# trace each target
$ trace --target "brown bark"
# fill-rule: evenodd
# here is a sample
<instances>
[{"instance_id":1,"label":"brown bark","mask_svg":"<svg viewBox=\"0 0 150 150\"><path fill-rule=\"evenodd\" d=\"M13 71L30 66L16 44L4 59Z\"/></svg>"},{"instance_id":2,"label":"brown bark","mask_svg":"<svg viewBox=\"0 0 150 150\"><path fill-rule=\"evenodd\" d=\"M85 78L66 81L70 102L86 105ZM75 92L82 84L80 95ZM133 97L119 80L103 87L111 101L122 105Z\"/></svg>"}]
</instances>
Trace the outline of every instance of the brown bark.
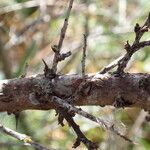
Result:
<instances>
[{"instance_id":1,"label":"brown bark","mask_svg":"<svg viewBox=\"0 0 150 150\"><path fill-rule=\"evenodd\" d=\"M62 99L66 100L71 97L75 92L77 97L75 101L75 105L81 106L82 105L98 105L96 106L114 105L117 107L139 107L144 109L150 111L150 74L140 74L142 73L134 74L128 74L128 73L120 77L116 77L118 76L108 74L102 75L97 74L96 76L92 75L87 75L84 80L81 75L63 75L59 76L52 80L44 77L43 75L38 75L34 77L5 80L0 81L0 112L7 111L11 113L13 112L25 110L30 109L37 109L44 110L53 109L54 105L49 100L51 96L56 96Z\"/></svg>"}]
</instances>

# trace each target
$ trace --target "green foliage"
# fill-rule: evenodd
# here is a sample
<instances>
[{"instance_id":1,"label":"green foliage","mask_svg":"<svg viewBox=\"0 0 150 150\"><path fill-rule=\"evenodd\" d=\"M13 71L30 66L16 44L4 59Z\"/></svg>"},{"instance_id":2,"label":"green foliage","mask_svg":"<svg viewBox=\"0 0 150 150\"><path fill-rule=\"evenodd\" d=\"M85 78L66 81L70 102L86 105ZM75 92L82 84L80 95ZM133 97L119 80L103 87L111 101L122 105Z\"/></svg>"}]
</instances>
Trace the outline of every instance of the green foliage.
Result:
<instances>
[{"instance_id":1,"label":"green foliage","mask_svg":"<svg viewBox=\"0 0 150 150\"><path fill-rule=\"evenodd\" d=\"M25 52L24 56L20 63L19 62L19 66L18 69L14 75L14 77L17 77L23 74L23 73L26 63L29 63L34 55L35 55L35 53L37 49L35 41L34 40L29 48L27 48L27 50Z\"/></svg>"}]
</instances>

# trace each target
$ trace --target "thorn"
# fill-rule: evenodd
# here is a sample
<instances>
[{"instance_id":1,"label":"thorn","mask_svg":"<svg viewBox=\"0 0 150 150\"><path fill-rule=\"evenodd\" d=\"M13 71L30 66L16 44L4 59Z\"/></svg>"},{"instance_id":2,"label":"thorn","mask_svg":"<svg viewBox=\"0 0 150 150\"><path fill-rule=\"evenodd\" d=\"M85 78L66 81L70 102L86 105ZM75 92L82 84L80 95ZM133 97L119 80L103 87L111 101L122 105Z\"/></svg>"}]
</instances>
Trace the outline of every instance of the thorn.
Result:
<instances>
[{"instance_id":1,"label":"thorn","mask_svg":"<svg viewBox=\"0 0 150 150\"><path fill-rule=\"evenodd\" d=\"M131 47L128 41L127 41L124 47L124 48L129 54Z\"/></svg>"},{"instance_id":2,"label":"thorn","mask_svg":"<svg viewBox=\"0 0 150 150\"><path fill-rule=\"evenodd\" d=\"M50 78L51 79L56 77L56 75L53 70L54 69L50 69L44 60L43 58L42 60L45 66L44 70L44 74L46 78Z\"/></svg>"},{"instance_id":3,"label":"thorn","mask_svg":"<svg viewBox=\"0 0 150 150\"><path fill-rule=\"evenodd\" d=\"M13 113L15 116L16 125L16 129L17 131L19 119L20 115L20 113L21 112L17 111Z\"/></svg>"},{"instance_id":4,"label":"thorn","mask_svg":"<svg viewBox=\"0 0 150 150\"><path fill-rule=\"evenodd\" d=\"M44 74L46 78L49 71L50 70L48 66L44 60L43 58L42 60L45 66L44 69Z\"/></svg>"},{"instance_id":5,"label":"thorn","mask_svg":"<svg viewBox=\"0 0 150 150\"><path fill-rule=\"evenodd\" d=\"M137 33L141 28L139 24L137 22L134 28L134 32Z\"/></svg>"},{"instance_id":6,"label":"thorn","mask_svg":"<svg viewBox=\"0 0 150 150\"><path fill-rule=\"evenodd\" d=\"M44 60L43 58L42 60L45 66L44 70L48 70L49 68L45 61Z\"/></svg>"}]
</instances>

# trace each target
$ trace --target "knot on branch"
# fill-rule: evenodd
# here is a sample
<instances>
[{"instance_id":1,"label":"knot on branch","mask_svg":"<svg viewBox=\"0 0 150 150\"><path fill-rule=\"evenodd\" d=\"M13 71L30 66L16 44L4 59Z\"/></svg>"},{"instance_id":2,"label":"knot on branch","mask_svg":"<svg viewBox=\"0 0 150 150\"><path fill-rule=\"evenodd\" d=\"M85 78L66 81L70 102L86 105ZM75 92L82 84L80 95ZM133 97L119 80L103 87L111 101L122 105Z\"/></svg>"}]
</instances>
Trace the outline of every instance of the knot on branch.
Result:
<instances>
[{"instance_id":1,"label":"knot on branch","mask_svg":"<svg viewBox=\"0 0 150 150\"><path fill-rule=\"evenodd\" d=\"M92 89L92 82L86 82L82 84L79 90L80 94L83 96L88 96L90 93Z\"/></svg>"},{"instance_id":2,"label":"knot on branch","mask_svg":"<svg viewBox=\"0 0 150 150\"><path fill-rule=\"evenodd\" d=\"M145 77L139 80L139 88L143 90L149 91L150 89L149 88L150 82L150 78L146 77L148 78Z\"/></svg>"},{"instance_id":3,"label":"knot on branch","mask_svg":"<svg viewBox=\"0 0 150 150\"><path fill-rule=\"evenodd\" d=\"M125 99L120 95L119 95L115 98L115 102L113 104L114 107L118 108L122 108L130 106L134 103L130 101Z\"/></svg>"}]
</instances>

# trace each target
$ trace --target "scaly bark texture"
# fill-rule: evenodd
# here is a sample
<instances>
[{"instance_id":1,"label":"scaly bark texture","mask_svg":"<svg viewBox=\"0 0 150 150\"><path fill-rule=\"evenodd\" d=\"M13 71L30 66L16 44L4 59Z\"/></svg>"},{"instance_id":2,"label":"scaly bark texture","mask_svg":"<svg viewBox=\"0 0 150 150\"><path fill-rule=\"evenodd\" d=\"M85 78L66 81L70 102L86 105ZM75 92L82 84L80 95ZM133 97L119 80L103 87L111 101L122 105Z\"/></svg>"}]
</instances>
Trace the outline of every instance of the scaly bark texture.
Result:
<instances>
[{"instance_id":1,"label":"scaly bark texture","mask_svg":"<svg viewBox=\"0 0 150 150\"><path fill-rule=\"evenodd\" d=\"M74 104L78 106L87 105L96 105L98 106L113 105L116 107L139 107L144 109L150 112L150 74L144 74L140 73L136 74L131 74L127 73L122 76L117 77L117 76L109 74L102 75L98 74L94 75L86 75L84 80L81 75L59 75L53 79L44 78L46 77L43 75L38 75L33 77L4 80L0 81L0 112L6 111L9 113L30 109L46 110L55 108L55 104L53 104L50 100L51 97L56 96L62 99L67 100L74 96L75 96Z\"/></svg>"}]
</instances>

